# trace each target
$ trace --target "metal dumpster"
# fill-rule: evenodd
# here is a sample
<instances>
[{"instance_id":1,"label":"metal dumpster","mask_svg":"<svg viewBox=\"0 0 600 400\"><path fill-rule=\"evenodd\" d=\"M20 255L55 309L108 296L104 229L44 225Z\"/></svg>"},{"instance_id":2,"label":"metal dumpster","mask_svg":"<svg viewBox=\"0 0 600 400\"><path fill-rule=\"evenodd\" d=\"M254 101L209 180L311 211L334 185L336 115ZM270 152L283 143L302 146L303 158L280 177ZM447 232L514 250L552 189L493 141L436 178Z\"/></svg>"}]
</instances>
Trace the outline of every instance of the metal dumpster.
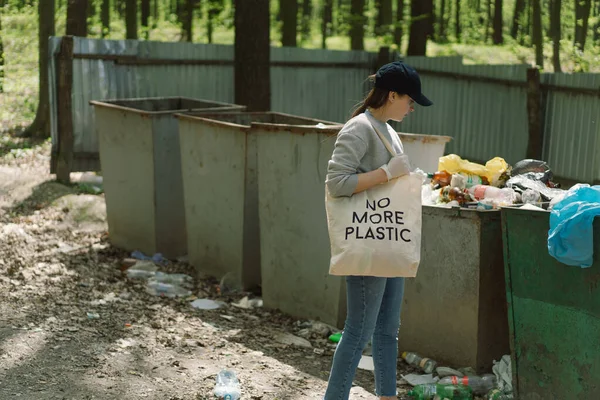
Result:
<instances>
[{"instance_id":1,"label":"metal dumpster","mask_svg":"<svg viewBox=\"0 0 600 400\"><path fill-rule=\"evenodd\" d=\"M179 141L177 122L173 117L173 113L186 111L205 112L244 110L245 107L225 103L176 97L150 98L91 101L95 111L96 131L99 140L100 156L104 184L110 240L115 246L130 250L139 250L148 254L159 252L170 258L185 255L187 246L185 220L184 216Z\"/></svg>"},{"instance_id":2,"label":"metal dumpster","mask_svg":"<svg viewBox=\"0 0 600 400\"><path fill-rule=\"evenodd\" d=\"M264 230L259 230L258 184L261 179L257 176L257 162L267 162L290 150L285 146L274 148L272 152L257 154L257 137L254 133L254 123L261 122L261 129L267 129L275 135L283 135L291 130L307 133L312 131L317 124L334 124L329 122L272 112L260 113L224 113L200 116L189 113L178 115L179 125L186 218L188 230L189 261L202 272L220 278L227 276L225 282L237 289L253 289L261 284L261 251L271 245L261 246ZM280 232L289 228L284 217L273 228ZM272 181L267 184L282 187L286 182ZM290 158L299 155L291 150ZM265 297L266 307L270 303ZM285 251L293 251L289 247ZM285 179L295 179L291 176Z\"/></svg>"},{"instance_id":3,"label":"metal dumpster","mask_svg":"<svg viewBox=\"0 0 600 400\"><path fill-rule=\"evenodd\" d=\"M426 172L431 173L436 172L438 168L439 158L445 156L445 149L446 145L452 138L448 136L417 134L398 132L404 147L405 152L409 157L413 166L417 167Z\"/></svg>"},{"instance_id":4,"label":"metal dumpster","mask_svg":"<svg viewBox=\"0 0 600 400\"><path fill-rule=\"evenodd\" d=\"M311 127L289 127L279 132L266 125L257 124L254 126L258 143L258 176L263 300L266 307L276 308L299 318L318 319L329 324L342 327L346 314L345 281L339 277L329 275L330 245L327 227L325 205L325 181L328 163L334 148L335 140L341 126L322 129Z\"/></svg>"},{"instance_id":5,"label":"metal dumpster","mask_svg":"<svg viewBox=\"0 0 600 400\"><path fill-rule=\"evenodd\" d=\"M441 363L459 367L471 366L479 372L490 372L493 360L498 360L509 351L506 297L503 285L504 273L500 210L485 211L429 206L423 206L422 247L421 261L417 277L406 281L399 341L400 348L405 351L416 351Z\"/></svg>"},{"instance_id":6,"label":"metal dumpster","mask_svg":"<svg viewBox=\"0 0 600 400\"><path fill-rule=\"evenodd\" d=\"M521 210L517 208L503 208L502 212L505 260L505 275L512 359L513 387L519 399L569 400L582 399L600 399L600 343L598 339L600 329L600 262L598 258L600 251L600 219L596 219L594 225L594 264L587 269L562 264L549 255L547 245L550 213L546 211Z\"/></svg>"}]
</instances>

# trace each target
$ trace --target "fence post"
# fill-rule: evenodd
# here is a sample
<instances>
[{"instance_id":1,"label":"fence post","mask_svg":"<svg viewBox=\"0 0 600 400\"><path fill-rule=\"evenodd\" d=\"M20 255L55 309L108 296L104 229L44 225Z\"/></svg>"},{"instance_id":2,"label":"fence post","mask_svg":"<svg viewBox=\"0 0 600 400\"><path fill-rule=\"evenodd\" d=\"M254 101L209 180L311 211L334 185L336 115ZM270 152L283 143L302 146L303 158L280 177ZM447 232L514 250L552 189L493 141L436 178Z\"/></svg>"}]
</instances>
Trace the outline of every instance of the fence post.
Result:
<instances>
[{"instance_id":1,"label":"fence post","mask_svg":"<svg viewBox=\"0 0 600 400\"><path fill-rule=\"evenodd\" d=\"M57 75L57 126L58 130L57 134L58 138L56 173L58 181L65 184L70 184L70 173L72 169L73 157L73 145L74 139L73 135L72 96L73 72L73 65L74 45L73 36L63 36L61 43L60 51L58 56Z\"/></svg>"},{"instance_id":2,"label":"fence post","mask_svg":"<svg viewBox=\"0 0 600 400\"><path fill-rule=\"evenodd\" d=\"M537 159L541 159L543 155L543 127L542 96L540 82L540 73L538 68L529 68L527 71L527 109L529 130L527 151L526 155L528 158Z\"/></svg>"}]
</instances>

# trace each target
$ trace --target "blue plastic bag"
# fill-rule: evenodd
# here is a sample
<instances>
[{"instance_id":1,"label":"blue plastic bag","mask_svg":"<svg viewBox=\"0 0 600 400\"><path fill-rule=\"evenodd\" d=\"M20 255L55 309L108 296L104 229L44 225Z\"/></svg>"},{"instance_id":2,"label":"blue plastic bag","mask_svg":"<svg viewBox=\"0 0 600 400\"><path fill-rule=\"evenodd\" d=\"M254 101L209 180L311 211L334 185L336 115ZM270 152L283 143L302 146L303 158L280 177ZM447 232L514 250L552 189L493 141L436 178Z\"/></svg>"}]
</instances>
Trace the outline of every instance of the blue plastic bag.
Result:
<instances>
[{"instance_id":1,"label":"blue plastic bag","mask_svg":"<svg viewBox=\"0 0 600 400\"><path fill-rule=\"evenodd\" d=\"M593 222L595 217L600 215L600 186L592 186L585 184L579 184L570 189L562 200L555 204L552 210L550 218L550 227L548 239L548 248L549 254L560 262L569 265L587 268L593 264Z\"/></svg>"}]
</instances>

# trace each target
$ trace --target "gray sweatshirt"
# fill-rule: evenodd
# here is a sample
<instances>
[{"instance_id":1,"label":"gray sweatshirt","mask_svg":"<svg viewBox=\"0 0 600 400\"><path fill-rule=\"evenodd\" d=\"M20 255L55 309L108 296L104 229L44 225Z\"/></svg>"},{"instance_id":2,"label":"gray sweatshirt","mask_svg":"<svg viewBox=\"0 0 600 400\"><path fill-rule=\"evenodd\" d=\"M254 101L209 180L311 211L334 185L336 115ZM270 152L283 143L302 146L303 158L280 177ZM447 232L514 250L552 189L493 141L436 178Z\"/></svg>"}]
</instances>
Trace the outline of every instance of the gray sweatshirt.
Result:
<instances>
[{"instance_id":1,"label":"gray sweatshirt","mask_svg":"<svg viewBox=\"0 0 600 400\"><path fill-rule=\"evenodd\" d=\"M375 118L369 111L365 112L349 120L344 126L337 137L332 157L328 165L328 172L326 180L326 185L332 197L351 196L356 188L358 181L357 174L370 172L379 168L390 161L391 155L372 126L374 126L389 140L397 154L404 153L403 146L398 135L390 125Z\"/></svg>"}]
</instances>

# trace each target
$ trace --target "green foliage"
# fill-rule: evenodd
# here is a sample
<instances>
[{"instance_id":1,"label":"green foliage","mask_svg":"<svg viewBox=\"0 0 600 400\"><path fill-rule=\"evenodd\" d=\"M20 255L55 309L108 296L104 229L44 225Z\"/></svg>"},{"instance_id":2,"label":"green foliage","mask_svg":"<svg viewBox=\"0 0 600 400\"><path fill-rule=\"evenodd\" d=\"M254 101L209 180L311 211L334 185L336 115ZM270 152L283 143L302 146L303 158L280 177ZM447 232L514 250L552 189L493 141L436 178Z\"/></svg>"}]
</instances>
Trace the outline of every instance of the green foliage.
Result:
<instances>
[{"instance_id":1,"label":"green foliage","mask_svg":"<svg viewBox=\"0 0 600 400\"><path fill-rule=\"evenodd\" d=\"M2 24L1 39L4 45L5 65L4 93L0 93L0 132L21 130L33 120L37 106L38 74L37 0L0 0ZM504 46L491 46L491 26L488 22L488 14L494 14L488 7L488 0L460 0L460 38L455 37L456 0L445 0L447 5L445 17L447 24L443 42L429 41L427 55L463 55L467 63L534 63L534 51L531 45L531 18L528 6L518 20L520 28L516 41L509 35L513 20L515 0L503 0ZM594 0L585 51L581 52L574 48L575 16L574 1L563 0L561 18L561 63L565 72L600 72L600 42L594 42L594 29L598 28L600 17ZM209 17L212 23L213 44L232 44L234 40L234 15L233 0L196 0L193 42L206 44ZM176 14L174 4L179 1L182 6L186 0L157 0L151 0L151 13L149 24L148 39L156 41L178 41L182 39L180 18ZM368 0L365 9L365 50L377 51L380 46L388 46L402 53L407 46L410 22L410 0L405 0L404 20L393 22L402 26L404 35L401 43L395 43L393 31L376 34L377 1ZM348 34L351 21L350 8L351 0L334 0L332 21L328 27L327 49L348 51L350 44ZM306 48L321 48L321 20L323 13L323 0L311 0L311 13L308 19L302 19L303 0L298 0L299 45ZM116 9L118 0L111 0L110 28L106 39L123 39L125 35L124 15ZM550 22L549 0L542 0L545 68L551 72L552 45L549 38ZM102 33L100 8L103 0L90 0L95 12L89 12L88 37L100 38ZM271 36L273 45L280 45L279 0L271 0ZM64 35L66 19L66 0L56 0L56 34ZM434 0L437 24L439 24L441 0ZM305 34L301 35L301 23L305 24ZM397 0L393 0L394 16L396 12ZM434 31L438 32L439 26L435 25Z\"/></svg>"}]
</instances>

